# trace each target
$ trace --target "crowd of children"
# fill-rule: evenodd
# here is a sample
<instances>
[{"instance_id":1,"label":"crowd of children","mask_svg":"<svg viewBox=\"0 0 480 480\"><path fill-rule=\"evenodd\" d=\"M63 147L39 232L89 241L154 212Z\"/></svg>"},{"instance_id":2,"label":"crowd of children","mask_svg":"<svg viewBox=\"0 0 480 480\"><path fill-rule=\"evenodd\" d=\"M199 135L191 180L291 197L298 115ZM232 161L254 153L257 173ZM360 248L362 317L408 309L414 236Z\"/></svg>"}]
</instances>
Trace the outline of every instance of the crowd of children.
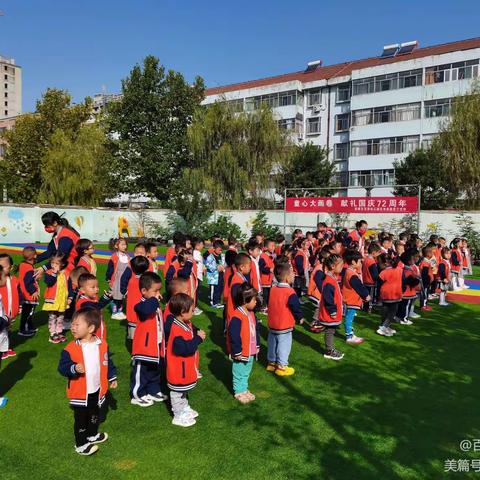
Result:
<instances>
[{"instance_id":1,"label":"crowd of children","mask_svg":"<svg viewBox=\"0 0 480 480\"><path fill-rule=\"evenodd\" d=\"M44 268L34 268L39 258L34 247L23 248L23 260L18 267L18 280L12 273L13 262L9 254L0 254L0 350L3 359L16 355L9 341L12 323L21 310L19 335L27 338L36 335L35 310L40 301L39 281L46 283L42 309L48 313L48 340L52 343L67 343L66 330L70 329L74 339L62 350L58 371L68 379L67 396L73 409L76 452L90 456L109 436L98 432L98 413L109 386L117 387L116 370L109 357L107 326L102 310L111 305L113 320L126 320L126 336L131 357L130 400L132 405L146 408L169 399L175 425L185 427L194 425L199 414L189 404L188 393L202 376L199 370L199 348L207 335L192 322L193 317L202 313L198 305L199 288L205 278L209 290L208 300L212 308L223 309L223 326L226 350L232 362L232 388L235 399L244 404L254 401L256 396L249 390L249 379L254 361L260 350L259 315L265 315L268 329L266 370L281 377L293 375L296 371L289 363L295 324L306 323L312 332L324 334L326 359L341 360L344 355L334 345L335 334L343 323L346 344L359 345L365 340L355 333L355 316L362 310L369 315L375 307L382 310L376 333L384 338L396 335L394 324L411 325L420 315L414 309L417 298L421 312L431 311L429 302L438 297L440 306L447 307L446 291L467 288L463 276L472 272L466 239L454 238L448 248L444 238L432 235L427 243L414 234L402 234L397 237L385 232L367 235L367 222L359 221L353 231L335 230L320 222L315 232L293 231L291 244L281 235L274 239L258 235L247 241L242 250L234 238L228 238L228 249L219 237L210 238L210 248L204 252L204 240L176 232L166 254L162 279L157 270L157 243L137 243L130 257L126 238L111 240L112 255L105 276L110 289L100 296L93 241L67 236L74 244L67 253L53 247ZM313 318L307 322L303 303L313 303Z\"/></svg>"}]
</instances>

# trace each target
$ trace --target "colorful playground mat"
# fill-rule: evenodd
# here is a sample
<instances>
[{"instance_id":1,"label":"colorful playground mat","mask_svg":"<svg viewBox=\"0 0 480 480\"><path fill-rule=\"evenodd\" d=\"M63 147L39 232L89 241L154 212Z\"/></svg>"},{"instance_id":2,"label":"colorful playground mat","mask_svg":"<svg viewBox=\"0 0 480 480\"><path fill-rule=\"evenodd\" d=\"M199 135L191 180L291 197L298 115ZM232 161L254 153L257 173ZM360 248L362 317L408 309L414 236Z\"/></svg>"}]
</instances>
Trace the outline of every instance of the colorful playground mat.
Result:
<instances>
[{"instance_id":1,"label":"colorful playground mat","mask_svg":"<svg viewBox=\"0 0 480 480\"><path fill-rule=\"evenodd\" d=\"M31 246L35 247L38 253L44 252L47 248L47 246L43 244L17 244L10 243L6 244L0 244L0 252L3 252L11 254L21 254L22 250L25 246ZM93 258L99 263L108 263L112 253L110 250L96 249ZM157 257L157 265L163 265L165 261L165 257L161 255Z\"/></svg>"},{"instance_id":2,"label":"colorful playground mat","mask_svg":"<svg viewBox=\"0 0 480 480\"><path fill-rule=\"evenodd\" d=\"M469 279L465 280L465 284L470 288L454 292L448 292L447 297L448 301L456 302L460 302L472 304L480 304L480 280Z\"/></svg>"}]
</instances>

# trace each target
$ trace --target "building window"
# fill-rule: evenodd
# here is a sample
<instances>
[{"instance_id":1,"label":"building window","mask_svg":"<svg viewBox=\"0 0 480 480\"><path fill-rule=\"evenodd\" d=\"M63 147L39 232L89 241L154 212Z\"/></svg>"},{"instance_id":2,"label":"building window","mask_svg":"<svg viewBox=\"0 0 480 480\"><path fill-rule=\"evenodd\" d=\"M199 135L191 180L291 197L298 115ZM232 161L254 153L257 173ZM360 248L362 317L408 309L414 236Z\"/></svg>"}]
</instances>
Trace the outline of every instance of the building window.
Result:
<instances>
[{"instance_id":1,"label":"building window","mask_svg":"<svg viewBox=\"0 0 480 480\"><path fill-rule=\"evenodd\" d=\"M294 105L302 102L302 96L296 91L288 91L284 92L270 94L253 97L245 98L245 111L251 111L259 109L262 104L267 104L271 108L284 107L282 106Z\"/></svg>"},{"instance_id":2,"label":"building window","mask_svg":"<svg viewBox=\"0 0 480 480\"><path fill-rule=\"evenodd\" d=\"M336 115L335 124L335 132L337 133L347 131L349 128L350 119L350 115L348 114L339 114L341 115Z\"/></svg>"},{"instance_id":3,"label":"building window","mask_svg":"<svg viewBox=\"0 0 480 480\"><path fill-rule=\"evenodd\" d=\"M8 98L8 92L5 92L4 95L5 98Z\"/></svg>"},{"instance_id":4,"label":"building window","mask_svg":"<svg viewBox=\"0 0 480 480\"><path fill-rule=\"evenodd\" d=\"M334 160L337 161L343 161L348 159L349 153L349 143L339 143L334 145Z\"/></svg>"},{"instance_id":5,"label":"building window","mask_svg":"<svg viewBox=\"0 0 480 480\"><path fill-rule=\"evenodd\" d=\"M282 119L278 120L278 125L280 129L286 130L290 132L295 132L299 136L303 135L303 116L299 116L298 118L292 118Z\"/></svg>"},{"instance_id":6,"label":"building window","mask_svg":"<svg viewBox=\"0 0 480 480\"><path fill-rule=\"evenodd\" d=\"M321 92L318 88L318 90L309 90L307 94L307 105L310 107L316 105L320 105L321 103Z\"/></svg>"},{"instance_id":7,"label":"building window","mask_svg":"<svg viewBox=\"0 0 480 480\"><path fill-rule=\"evenodd\" d=\"M394 185L395 179L394 172L393 168L388 170L376 170L354 171L349 171L349 186L354 187L386 186L390 186Z\"/></svg>"},{"instance_id":8,"label":"building window","mask_svg":"<svg viewBox=\"0 0 480 480\"><path fill-rule=\"evenodd\" d=\"M5 116L8 116L8 110L5 110L4 113Z\"/></svg>"},{"instance_id":9,"label":"building window","mask_svg":"<svg viewBox=\"0 0 480 480\"><path fill-rule=\"evenodd\" d=\"M421 103L411 103L413 104L394 105L354 111L352 115L352 122L354 126L362 126L372 124L405 121L419 119L421 115Z\"/></svg>"},{"instance_id":10,"label":"building window","mask_svg":"<svg viewBox=\"0 0 480 480\"><path fill-rule=\"evenodd\" d=\"M5 107L8 107L8 101L5 101L4 104Z\"/></svg>"},{"instance_id":11,"label":"building window","mask_svg":"<svg viewBox=\"0 0 480 480\"><path fill-rule=\"evenodd\" d=\"M320 119L319 117L316 117L312 118L308 118L307 121L307 134L319 134L320 132Z\"/></svg>"},{"instance_id":12,"label":"building window","mask_svg":"<svg viewBox=\"0 0 480 480\"><path fill-rule=\"evenodd\" d=\"M384 75L355 80L352 83L352 95L356 95L372 93L412 87L422 85L422 70L420 69L400 72Z\"/></svg>"},{"instance_id":13,"label":"building window","mask_svg":"<svg viewBox=\"0 0 480 480\"><path fill-rule=\"evenodd\" d=\"M459 62L431 67L425 68L425 84L433 84L451 81L467 79L478 77L479 71L479 59L474 60Z\"/></svg>"},{"instance_id":14,"label":"building window","mask_svg":"<svg viewBox=\"0 0 480 480\"><path fill-rule=\"evenodd\" d=\"M333 176L333 184L339 187L344 187L342 188L348 187L348 172L336 172Z\"/></svg>"},{"instance_id":15,"label":"building window","mask_svg":"<svg viewBox=\"0 0 480 480\"><path fill-rule=\"evenodd\" d=\"M383 155L410 153L419 148L419 136L406 136L404 137L396 137L366 140L356 141L352 142L351 151L351 156Z\"/></svg>"},{"instance_id":16,"label":"building window","mask_svg":"<svg viewBox=\"0 0 480 480\"><path fill-rule=\"evenodd\" d=\"M449 116L451 111L451 101L450 97L445 99L441 99L430 101L425 102L424 107L425 105L425 118L433 118L438 117Z\"/></svg>"},{"instance_id":17,"label":"building window","mask_svg":"<svg viewBox=\"0 0 480 480\"><path fill-rule=\"evenodd\" d=\"M351 92L350 90L350 86L348 85L342 85L344 86L339 86L337 89L337 94L336 103L341 103L350 101Z\"/></svg>"},{"instance_id":18,"label":"building window","mask_svg":"<svg viewBox=\"0 0 480 480\"><path fill-rule=\"evenodd\" d=\"M226 101L226 104L231 108L233 112L238 113L243 112L244 107L243 102L244 104L243 99L234 99L236 100L232 100Z\"/></svg>"}]
</instances>

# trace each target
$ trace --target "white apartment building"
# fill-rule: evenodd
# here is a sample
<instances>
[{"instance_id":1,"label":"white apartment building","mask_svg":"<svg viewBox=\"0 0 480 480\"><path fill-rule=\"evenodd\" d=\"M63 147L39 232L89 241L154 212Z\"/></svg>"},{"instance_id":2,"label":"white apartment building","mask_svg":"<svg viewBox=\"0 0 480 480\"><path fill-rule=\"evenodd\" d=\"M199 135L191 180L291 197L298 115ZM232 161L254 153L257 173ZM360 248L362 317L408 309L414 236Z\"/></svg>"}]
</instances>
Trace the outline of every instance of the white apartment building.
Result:
<instances>
[{"instance_id":1,"label":"white apartment building","mask_svg":"<svg viewBox=\"0 0 480 480\"><path fill-rule=\"evenodd\" d=\"M0 56L0 120L17 116L22 113L22 72L21 67L15 64L15 60Z\"/></svg>"},{"instance_id":2,"label":"white apartment building","mask_svg":"<svg viewBox=\"0 0 480 480\"><path fill-rule=\"evenodd\" d=\"M378 56L324 67L320 61L310 62L304 71L207 89L204 104L227 100L238 111L253 111L264 101L271 106L281 127L291 131L297 143L309 142L328 148L330 157L336 164L341 195L364 196L365 189L352 187L373 186L372 196L390 195L395 179L393 163L421 146L429 143L449 114L452 97L466 93L471 87L474 79L479 76L480 38L476 38L418 49L417 41L385 46Z\"/></svg>"}]
</instances>

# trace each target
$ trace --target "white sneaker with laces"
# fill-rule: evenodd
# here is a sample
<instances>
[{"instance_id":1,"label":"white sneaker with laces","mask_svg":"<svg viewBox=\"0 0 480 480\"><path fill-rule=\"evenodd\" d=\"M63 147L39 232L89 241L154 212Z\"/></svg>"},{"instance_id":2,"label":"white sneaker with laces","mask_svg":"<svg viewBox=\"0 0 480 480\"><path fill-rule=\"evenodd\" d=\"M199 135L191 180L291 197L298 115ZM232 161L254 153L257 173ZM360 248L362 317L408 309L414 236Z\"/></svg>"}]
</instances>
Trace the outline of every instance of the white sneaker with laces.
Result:
<instances>
[{"instance_id":1,"label":"white sneaker with laces","mask_svg":"<svg viewBox=\"0 0 480 480\"><path fill-rule=\"evenodd\" d=\"M145 398L147 397L144 397L140 398L133 398L131 399L131 403L132 405L136 405L142 407L148 407L153 405L154 403L152 400L148 399Z\"/></svg>"},{"instance_id":2,"label":"white sneaker with laces","mask_svg":"<svg viewBox=\"0 0 480 480\"><path fill-rule=\"evenodd\" d=\"M382 336L390 337L394 335L386 329L386 328L382 326L377 329L376 333Z\"/></svg>"},{"instance_id":3,"label":"white sneaker with laces","mask_svg":"<svg viewBox=\"0 0 480 480\"><path fill-rule=\"evenodd\" d=\"M197 316L202 314L203 312L200 308L196 307L193 313L194 316Z\"/></svg>"},{"instance_id":4,"label":"white sneaker with laces","mask_svg":"<svg viewBox=\"0 0 480 480\"><path fill-rule=\"evenodd\" d=\"M184 427L189 427L195 425L196 421L196 420L189 415L185 413L182 412L182 414L174 416L172 420L172 424L177 426Z\"/></svg>"},{"instance_id":5,"label":"white sneaker with laces","mask_svg":"<svg viewBox=\"0 0 480 480\"><path fill-rule=\"evenodd\" d=\"M158 393L154 395L150 394L149 394L141 398L148 401L157 402L162 402L168 399L168 397L161 392Z\"/></svg>"},{"instance_id":6,"label":"white sneaker with laces","mask_svg":"<svg viewBox=\"0 0 480 480\"><path fill-rule=\"evenodd\" d=\"M189 404L184 410L183 412L185 415L189 415L190 417L194 419L198 417L199 415L199 413L191 408Z\"/></svg>"}]
</instances>

